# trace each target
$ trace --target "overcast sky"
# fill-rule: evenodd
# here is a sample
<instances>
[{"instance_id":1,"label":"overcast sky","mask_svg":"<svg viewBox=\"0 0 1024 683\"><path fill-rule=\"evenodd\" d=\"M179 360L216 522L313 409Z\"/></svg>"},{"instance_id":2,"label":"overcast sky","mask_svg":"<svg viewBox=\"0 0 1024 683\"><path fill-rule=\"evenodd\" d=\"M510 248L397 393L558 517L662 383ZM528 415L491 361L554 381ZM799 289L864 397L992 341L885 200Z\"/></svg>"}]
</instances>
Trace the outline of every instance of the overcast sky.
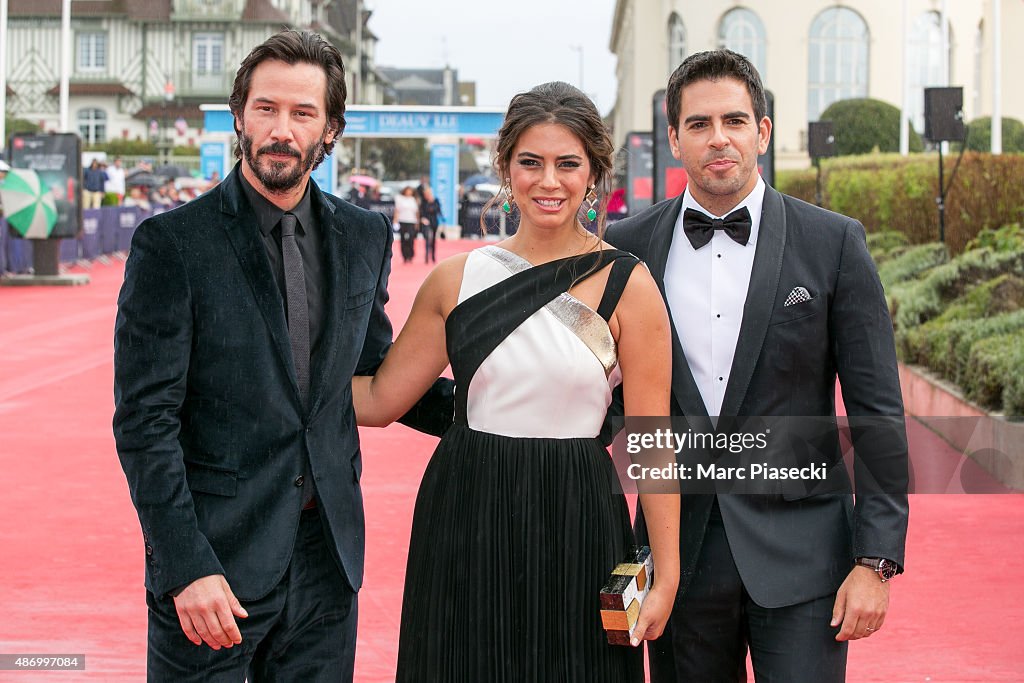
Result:
<instances>
[{"instance_id":1,"label":"overcast sky","mask_svg":"<svg viewBox=\"0 0 1024 683\"><path fill-rule=\"evenodd\" d=\"M447 63L458 70L460 81L476 81L477 105L505 108L513 95L546 81L561 80L580 86L580 45L583 53L583 88L595 101L602 115L607 114L614 104L616 88L615 70L616 60L608 48L614 0L367 0L365 6L374 10L368 25L378 38L376 60L379 66L441 68Z\"/></svg>"}]
</instances>

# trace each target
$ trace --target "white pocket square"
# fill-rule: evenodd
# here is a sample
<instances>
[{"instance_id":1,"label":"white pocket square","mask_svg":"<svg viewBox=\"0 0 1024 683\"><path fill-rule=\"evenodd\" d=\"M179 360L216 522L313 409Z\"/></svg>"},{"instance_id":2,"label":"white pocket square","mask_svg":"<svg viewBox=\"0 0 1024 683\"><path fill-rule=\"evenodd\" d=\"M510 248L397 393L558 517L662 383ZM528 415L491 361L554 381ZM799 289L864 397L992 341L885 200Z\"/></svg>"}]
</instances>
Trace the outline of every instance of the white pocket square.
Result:
<instances>
[{"instance_id":1,"label":"white pocket square","mask_svg":"<svg viewBox=\"0 0 1024 683\"><path fill-rule=\"evenodd\" d=\"M790 306L810 300L813 298L810 294L807 289L801 286L794 287L786 298L784 303L784 307Z\"/></svg>"}]
</instances>

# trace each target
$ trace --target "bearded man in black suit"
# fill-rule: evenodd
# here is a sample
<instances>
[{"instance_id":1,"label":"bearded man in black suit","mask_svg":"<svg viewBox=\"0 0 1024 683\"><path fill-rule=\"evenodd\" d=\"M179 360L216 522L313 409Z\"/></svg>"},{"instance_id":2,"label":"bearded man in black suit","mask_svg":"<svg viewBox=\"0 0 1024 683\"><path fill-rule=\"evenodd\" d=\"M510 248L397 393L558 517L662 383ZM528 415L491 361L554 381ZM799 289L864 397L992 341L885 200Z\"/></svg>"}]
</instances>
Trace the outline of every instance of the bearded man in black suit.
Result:
<instances>
[{"instance_id":1,"label":"bearded man in black suit","mask_svg":"<svg viewBox=\"0 0 1024 683\"><path fill-rule=\"evenodd\" d=\"M859 222L781 194L765 185L757 170L757 157L767 149L772 129L760 76L747 59L726 49L690 55L670 77L666 99L672 154L683 162L689 180L685 193L611 226L606 240L645 259L661 289L673 322L673 413L712 430L738 416L798 416L835 419L835 382L839 379L855 447L856 505L851 495L789 492L769 495L684 494L681 507L681 576L676 605L665 634L649 646L653 683L744 681L748 649L757 681L832 683L845 680L847 641L870 636L883 627L892 577L903 570L907 521L907 447L892 328L884 295ZM826 449L839 453L838 429L826 439Z\"/></svg>"},{"instance_id":2,"label":"bearded man in black suit","mask_svg":"<svg viewBox=\"0 0 1024 683\"><path fill-rule=\"evenodd\" d=\"M145 221L134 235L119 301L115 335L115 435L118 452L143 529L149 626L148 679L158 681L352 681L358 592L363 578L364 520L359 482L362 463L351 398L352 375L373 373L392 343L392 329L385 310L393 233L387 219L320 191L308 178L343 133L346 89L341 53L316 34L283 30L255 48L238 69L230 100L241 162L218 186L190 203ZM433 415L417 412L422 428L439 434L451 420L451 399L440 395Z\"/></svg>"}]
</instances>

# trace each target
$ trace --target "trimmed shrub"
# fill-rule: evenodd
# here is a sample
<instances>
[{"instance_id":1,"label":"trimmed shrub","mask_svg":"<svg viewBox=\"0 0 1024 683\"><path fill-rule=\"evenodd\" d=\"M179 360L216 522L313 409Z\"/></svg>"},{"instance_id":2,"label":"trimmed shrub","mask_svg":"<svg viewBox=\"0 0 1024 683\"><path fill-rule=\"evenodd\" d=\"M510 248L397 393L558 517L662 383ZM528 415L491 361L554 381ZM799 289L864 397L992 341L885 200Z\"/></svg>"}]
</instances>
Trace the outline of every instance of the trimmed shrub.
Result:
<instances>
[{"instance_id":1,"label":"trimmed shrub","mask_svg":"<svg viewBox=\"0 0 1024 683\"><path fill-rule=\"evenodd\" d=\"M5 112L4 116L5 120L5 129L8 136L17 133L27 133L32 134L40 132L40 126L28 120L19 118L15 118L9 117Z\"/></svg>"},{"instance_id":2,"label":"trimmed shrub","mask_svg":"<svg viewBox=\"0 0 1024 683\"><path fill-rule=\"evenodd\" d=\"M998 409L1004 406L1004 396L1010 379L1024 374L1024 329L1013 333L995 336L977 341L970 348L967 363L963 373L963 386L966 397L988 408Z\"/></svg>"},{"instance_id":3,"label":"trimmed shrub","mask_svg":"<svg viewBox=\"0 0 1024 683\"><path fill-rule=\"evenodd\" d=\"M775 188L780 192L803 200L814 205L816 198L817 170L812 168L808 170L787 170L777 172L776 177Z\"/></svg>"},{"instance_id":4,"label":"trimmed shrub","mask_svg":"<svg viewBox=\"0 0 1024 683\"><path fill-rule=\"evenodd\" d=\"M899 247L905 247L909 245L907 238L903 233L890 230L867 235L867 246L872 255L887 253Z\"/></svg>"},{"instance_id":5,"label":"trimmed shrub","mask_svg":"<svg viewBox=\"0 0 1024 683\"><path fill-rule=\"evenodd\" d=\"M1017 310L1024 307L1024 279L1011 273L1007 273L987 281L969 290L954 302L932 322L941 323L950 321L988 317Z\"/></svg>"},{"instance_id":6,"label":"trimmed shrub","mask_svg":"<svg viewBox=\"0 0 1024 683\"><path fill-rule=\"evenodd\" d=\"M886 290L897 283L909 280L921 273L938 265L948 262L949 258L948 251L942 244L935 243L912 247L893 257L879 265L879 276L883 285Z\"/></svg>"},{"instance_id":7,"label":"trimmed shrub","mask_svg":"<svg viewBox=\"0 0 1024 683\"><path fill-rule=\"evenodd\" d=\"M964 253L947 263L933 268L916 280L895 284L889 297L890 308L897 330L905 330L920 324L938 315L945 304L959 297L973 286L1004 273L1011 273L1024 277L1024 252L997 253L985 248Z\"/></svg>"},{"instance_id":8,"label":"trimmed shrub","mask_svg":"<svg viewBox=\"0 0 1024 683\"><path fill-rule=\"evenodd\" d=\"M991 152L991 128L992 122L991 117L980 117L970 122L967 126L967 138L966 142L968 150L979 152ZM1004 153L1019 153L1024 152L1024 123L1012 117L1003 117L1001 122L1002 136L1002 149Z\"/></svg>"},{"instance_id":9,"label":"trimmed shrub","mask_svg":"<svg viewBox=\"0 0 1024 683\"><path fill-rule=\"evenodd\" d=\"M982 231L965 246L967 250L982 248L989 248L995 251L1004 252L1024 250L1024 231L1019 223L1012 223L995 230L988 229Z\"/></svg>"},{"instance_id":10,"label":"trimmed shrub","mask_svg":"<svg viewBox=\"0 0 1024 683\"><path fill-rule=\"evenodd\" d=\"M938 191L937 154L915 155L906 158L896 154L876 154L856 157L839 157L823 161L824 207L862 221L869 234L882 231L894 230L904 233L911 244L921 244L938 239L938 216L935 201ZM1024 220L1024 159L1024 155L1005 154L997 156L967 152L948 191L945 216L947 245L954 254L964 251L968 243L981 231ZM786 181L793 194L813 202L814 194L813 174L804 179L796 175ZM944 161L945 182L949 185L956 158L946 157ZM797 194L796 190L808 192L808 196Z\"/></svg>"},{"instance_id":11,"label":"trimmed shrub","mask_svg":"<svg viewBox=\"0 0 1024 683\"><path fill-rule=\"evenodd\" d=\"M833 103L821 114L820 121L833 121L837 153L841 156L863 154L874 151L891 152L899 152L900 130L900 112L898 108L880 100L865 98L842 100ZM919 135L911 129L910 144L910 151L917 152L924 150Z\"/></svg>"},{"instance_id":12,"label":"trimmed shrub","mask_svg":"<svg viewBox=\"0 0 1024 683\"><path fill-rule=\"evenodd\" d=\"M1024 366L1018 366L1013 370L1013 374L1008 376L1003 395L1003 410L1004 414L1016 420L1021 420L1024 416ZM1024 343L1023 339L1017 343Z\"/></svg>"},{"instance_id":13,"label":"trimmed shrub","mask_svg":"<svg viewBox=\"0 0 1024 683\"><path fill-rule=\"evenodd\" d=\"M958 299L939 316L920 326L900 331L897 335L897 343L900 356L907 361L926 365L951 379L956 379L960 372L962 359L956 355L956 347L959 339L970 332L965 329L977 324L978 320L1016 311L1024 306L1024 279L1007 273L970 290ZM952 325L965 321L966 326ZM1009 325L1016 324L1010 319Z\"/></svg>"}]
</instances>

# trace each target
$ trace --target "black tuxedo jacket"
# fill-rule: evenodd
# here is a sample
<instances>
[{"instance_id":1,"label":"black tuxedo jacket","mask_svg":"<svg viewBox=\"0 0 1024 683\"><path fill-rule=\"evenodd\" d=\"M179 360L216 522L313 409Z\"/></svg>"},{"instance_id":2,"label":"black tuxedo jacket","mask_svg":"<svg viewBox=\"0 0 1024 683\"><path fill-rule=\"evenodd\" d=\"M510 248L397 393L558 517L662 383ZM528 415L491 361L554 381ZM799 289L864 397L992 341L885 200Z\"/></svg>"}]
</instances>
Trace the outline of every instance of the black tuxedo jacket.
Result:
<instances>
[{"instance_id":1,"label":"black tuxedo jacket","mask_svg":"<svg viewBox=\"0 0 1024 683\"><path fill-rule=\"evenodd\" d=\"M876 474L886 480L873 482L883 494L857 496L855 508L851 495L718 495L719 503L734 558L750 597L765 608L796 604L835 592L852 567L855 556L884 557L903 565L907 519L907 448L892 328L882 288L866 246L864 229L857 221L808 204L766 187L753 267L735 354L721 412L721 416L835 416L835 383L838 376L856 448L855 471L858 487ZM609 227L607 241L644 259L663 293L666 263L683 196L659 204ZM672 413L698 419L708 414L676 334L690 323L680 311L673 312ZM681 590L685 590L697 561L713 496L683 495L681 516ZM797 286L807 288L813 299L786 307L788 294ZM832 433L836 451L839 447L838 433Z\"/></svg>"},{"instance_id":2,"label":"black tuxedo jacket","mask_svg":"<svg viewBox=\"0 0 1024 683\"><path fill-rule=\"evenodd\" d=\"M216 188L180 208L148 219L135 232L119 298L115 332L115 399L114 432L118 453L144 532L147 588L158 596L208 574L224 574L238 599L257 599L272 590L288 566L303 502L305 480L313 476L328 537L338 564L354 591L360 587L363 573L364 519L359 482L362 464L349 383L354 374L373 374L392 342L392 329L384 310L391 256L392 230L386 219L310 187L314 210L319 215L326 281L324 329L313 366L308 410L301 406L282 297L272 274L254 214L240 185L237 168Z\"/></svg>"}]
</instances>

